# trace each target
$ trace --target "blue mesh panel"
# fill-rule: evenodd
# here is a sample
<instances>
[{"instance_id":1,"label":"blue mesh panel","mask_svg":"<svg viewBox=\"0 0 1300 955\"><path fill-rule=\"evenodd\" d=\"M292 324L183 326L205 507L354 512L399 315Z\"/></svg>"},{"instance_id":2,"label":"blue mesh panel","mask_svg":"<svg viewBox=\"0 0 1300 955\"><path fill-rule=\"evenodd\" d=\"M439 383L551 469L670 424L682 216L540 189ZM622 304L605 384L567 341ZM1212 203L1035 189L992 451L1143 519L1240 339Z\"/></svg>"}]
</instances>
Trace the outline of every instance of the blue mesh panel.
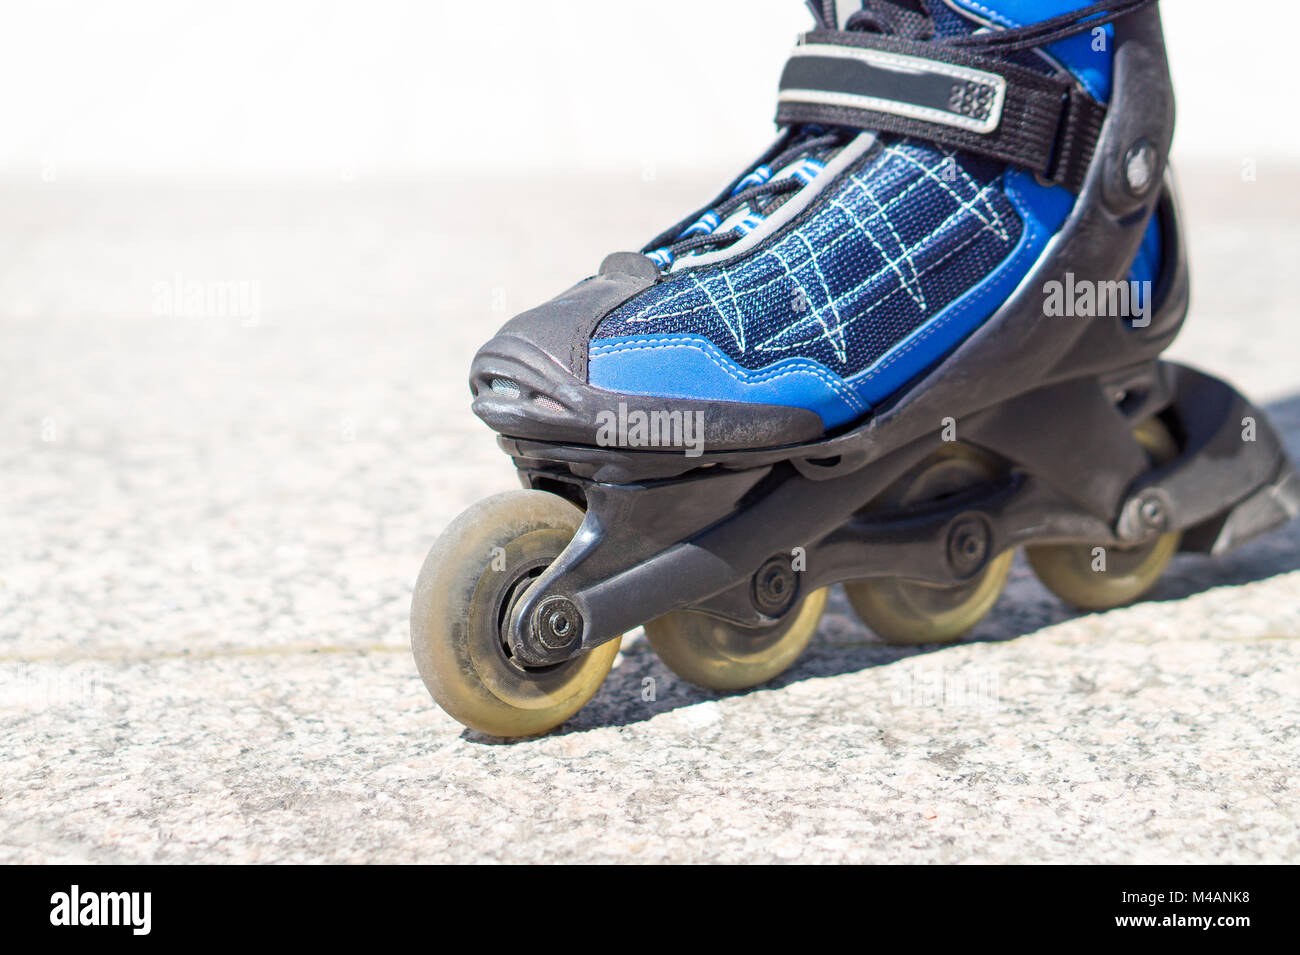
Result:
<instances>
[{"instance_id":1,"label":"blue mesh panel","mask_svg":"<svg viewBox=\"0 0 1300 955\"><path fill-rule=\"evenodd\" d=\"M869 367L899 341L976 284L1013 251L1021 235L1023 224L1003 193L1000 166L910 141L887 143L866 156L820 197L794 228L741 258L676 274L612 313L598 326L595 339L652 334L696 334L706 337L744 368L759 369L792 355L814 359L844 378Z\"/></svg>"}]
</instances>

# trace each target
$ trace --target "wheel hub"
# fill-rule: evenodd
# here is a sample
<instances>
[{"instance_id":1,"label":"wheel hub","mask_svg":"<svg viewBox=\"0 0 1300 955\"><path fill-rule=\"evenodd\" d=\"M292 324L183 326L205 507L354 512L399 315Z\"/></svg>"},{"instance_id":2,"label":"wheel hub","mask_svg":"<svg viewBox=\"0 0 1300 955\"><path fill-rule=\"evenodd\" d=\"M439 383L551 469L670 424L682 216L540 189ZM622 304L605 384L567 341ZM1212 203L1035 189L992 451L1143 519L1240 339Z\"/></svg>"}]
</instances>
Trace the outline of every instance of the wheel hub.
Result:
<instances>
[{"instance_id":1,"label":"wheel hub","mask_svg":"<svg viewBox=\"0 0 1300 955\"><path fill-rule=\"evenodd\" d=\"M977 516L967 516L957 520L950 530L947 547L947 558L955 576L962 578L967 578L979 572L985 566L991 548L992 534L987 522Z\"/></svg>"},{"instance_id":2,"label":"wheel hub","mask_svg":"<svg viewBox=\"0 0 1300 955\"><path fill-rule=\"evenodd\" d=\"M753 597L756 607L768 616L779 616L793 605L798 589L797 575L785 558L780 556L769 559L753 577Z\"/></svg>"},{"instance_id":3,"label":"wheel hub","mask_svg":"<svg viewBox=\"0 0 1300 955\"><path fill-rule=\"evenodd\" d=\"M569 598L561 596L553 596L545 599L536 607L532 616L532 630L539 642L551 651L561 651L574 646L580 641L583 629L583 619L576 605Z\"/></svg>"}]
</instances>

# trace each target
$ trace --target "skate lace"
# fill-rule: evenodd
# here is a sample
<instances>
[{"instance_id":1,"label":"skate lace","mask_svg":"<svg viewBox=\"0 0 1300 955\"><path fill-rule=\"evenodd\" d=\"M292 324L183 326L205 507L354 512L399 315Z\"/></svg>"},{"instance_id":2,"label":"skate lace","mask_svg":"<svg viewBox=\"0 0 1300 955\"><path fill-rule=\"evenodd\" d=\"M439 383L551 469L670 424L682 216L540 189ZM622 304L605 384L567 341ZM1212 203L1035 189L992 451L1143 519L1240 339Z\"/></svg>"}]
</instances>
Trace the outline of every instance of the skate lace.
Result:
<instances>
[{"instance_id":1,"label":"skate lace","mask_svg":"<svg viewBox=\"0 0 1300 955\"><path fill-rule=\"evenodd\" d=\"M741 180L728 199L698 213L693 222L671 244L647 253L663 269L680 256L709 249L728 247L750 232L754 226L819 172L824 159L851 135L841 131L827 132L816 126L806 126L797 131L791 144L774 158L751 170ZM804 178L797 175L782 176L781 172L812 159ZM745 210L750 214L725 231L714 230ZM777 171L777 178L771 178L773 169Z\"/></svg>"},{"instance_id":2,"label":"skate lace","mask_svg":"<svg viewBox=\"0 0 1300 955\"><path fill-rule=\"evenodd\" d=\"M848 31L874 32L982 52L991 56L1049 44L1108 24L1146 7L1155 5L1159 0L1120 0L1116 2L1099 2L1026 26L934 39L932 22L917 0L864 0L864 8L850 16L844 28ZM806 0L821 29L835 29L817 1Z\"/></svg>"},{"instance_id":3,"label":"skate lace","mask_svg":"<svg viewBox=\"0 0 1300 955\"><path fill-rule=\"evenodd\" d=\"M852 130L806 125L789 130L790 145L775 157L748 171L726 200L700 211L669 244L645 252L664 271L680 256L729 248L746 235L794 193L800 191L823 169L825 160L857 133ZM864 0L863 9L852 14L845 23L845 31L874 33L962 49L994 57L1052 43L1106 25L1143 8L1155 5L1159 0L1124 0L1094 3L1080 9L1022 27L976 32L959 36L935 37L931 18L918 0ZM819 29L834 30L836 25L817 0L806 0ZM811 160L805 175L786 175L796 164ZM725 231L717 230L744 210L750 212Z\"/></svg>"}]
</instances>

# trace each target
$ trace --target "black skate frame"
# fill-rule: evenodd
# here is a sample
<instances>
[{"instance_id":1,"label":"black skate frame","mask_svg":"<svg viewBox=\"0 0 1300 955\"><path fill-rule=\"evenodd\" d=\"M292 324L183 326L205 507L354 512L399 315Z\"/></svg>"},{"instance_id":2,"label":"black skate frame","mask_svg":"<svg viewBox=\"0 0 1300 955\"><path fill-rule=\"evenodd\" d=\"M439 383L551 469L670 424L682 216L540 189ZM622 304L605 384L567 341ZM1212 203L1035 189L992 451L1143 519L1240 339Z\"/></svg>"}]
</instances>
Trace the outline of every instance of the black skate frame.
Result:
<instances>
[{"instance_id":1,"label":"black skate frame","mask_svg":"<svg viewBox=\"0 0 1300 955\"><path fill-rule=\"evenodd\" d=\"M539 667L571 658L663 614L687 608L747 627L771 625L803 595L834 583L880 576L953 586L973 577L997 554L1024 543L1088 542L1097 546L1132 546L1169 531L1183 531L1181 549L1220 554L1300 513L1300 482L1266 417L1227 384L1184 366L1159 360L1188 313L1188 272L1172 182L1165 170L1175 114L1158 13L1152 7L1116 21L1114 90L1099 146L1072 216L1011 299L943 361L857 427L823 440L784 448L684 454L564 445L501 437L526 487L557 493L586 508L586 520L566 550L514 604L503 634L518 662ZM1043 311L1043 286L1072 272L1078 280L1104 282L1125 279L1152 213L1164 217L1165 249L1156 306L1145 328L1123 318L1048 318ZM872 511L866 507L894 482L945 445L944 420L955 422L956 440L1000 461L1003 477L924 507ZM1158 415L1178 442L1178 457L1154 469L1133 428ZM1154 148L1162 174L1140 195L1127 182L1128 158L1142 144ZM573 640L560 650L541 640L542 603L553 609L561 597ZM777 610L759 572L775 562L788 582Z\"/></svg>"}]
</instances>

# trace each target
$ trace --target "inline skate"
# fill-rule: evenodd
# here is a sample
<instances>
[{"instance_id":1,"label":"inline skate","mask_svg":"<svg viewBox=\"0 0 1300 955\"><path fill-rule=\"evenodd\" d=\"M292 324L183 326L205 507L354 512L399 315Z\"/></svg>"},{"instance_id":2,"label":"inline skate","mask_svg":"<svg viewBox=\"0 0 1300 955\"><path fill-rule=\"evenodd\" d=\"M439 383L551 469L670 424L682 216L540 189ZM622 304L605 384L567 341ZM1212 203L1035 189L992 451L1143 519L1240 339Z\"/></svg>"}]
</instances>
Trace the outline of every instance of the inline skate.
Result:
<instances>
[{"instance_id":1,"label":"inline skate","mask_svg":"<svg viewBox=\"0 0 1300 955\"><path fill-rule=\"evenodd\" d=\"M482 500L454 521L432 548L415 585L410 624L415 662L434 699L463 724L496 736L530 736L558 726L592 697L611 667L622 634L639 626L668 667L699 686L727 691L762 684L790 666L815 632L829 586L842 583L858 616L886 642L952 642L993 608L1019 546L1043 583L1061 599L1086 610L1115 607L1142 597L1178 550L1219 554L1297 515L1300 485L1267 418L1225 382L1161 358L1188 312L1188 268L1168 155L1175 113L1159 12L1153 0L1087 4L1072 0L831 0L809 3L816 23L798 42L779 80L776 142L707 205L633 253L610 254L593 277L510 321L475 355L470 374L474 412L498 433L525 489Z\"/></svg>"}]
</instances>

